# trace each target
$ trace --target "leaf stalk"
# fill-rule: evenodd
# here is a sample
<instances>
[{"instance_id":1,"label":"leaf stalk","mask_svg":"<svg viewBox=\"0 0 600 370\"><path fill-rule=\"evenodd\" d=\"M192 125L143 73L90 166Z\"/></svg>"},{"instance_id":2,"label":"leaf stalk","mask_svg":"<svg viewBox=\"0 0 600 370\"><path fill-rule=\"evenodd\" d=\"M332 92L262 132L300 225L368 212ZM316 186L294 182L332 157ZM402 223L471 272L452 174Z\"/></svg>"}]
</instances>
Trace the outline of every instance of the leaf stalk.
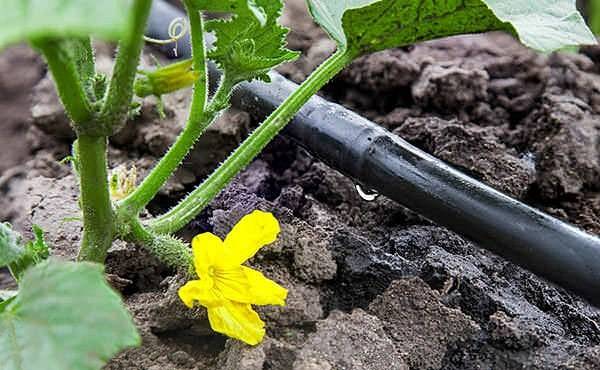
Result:
<instances>
[{"instance_id":1,"label":"leaf stalk","mask_svg":"<svg viewBox=\"0 0 600 370\"><path fill-rule=\"evenodd\" d=\"M61 40L37 40L31 42L33 46L42 52L47 62L52 75L61 100L69 116L76 126L89 122L93 116L91 105L84 90L78 69L73 59L66 49Z\"/></svg>"},{"instance_id":2,"label":"leaf stalk","mask_svg":"<svg viewBox=\"0 0 600 370\"><path fill-rule=\"evenodd\" d=\"M100 115L100 120L102 125L106 131L106 135L109 136L120 129L125 122L128 115L133 94L133 86L142 49L144 43L143 36L146 26L146 22L150 12L152 0L135 0L133 3L133 8L130 13L132 18L130 22L131 26L126 35L119 45L112 76Z\"/></svg>"}]
</instances>

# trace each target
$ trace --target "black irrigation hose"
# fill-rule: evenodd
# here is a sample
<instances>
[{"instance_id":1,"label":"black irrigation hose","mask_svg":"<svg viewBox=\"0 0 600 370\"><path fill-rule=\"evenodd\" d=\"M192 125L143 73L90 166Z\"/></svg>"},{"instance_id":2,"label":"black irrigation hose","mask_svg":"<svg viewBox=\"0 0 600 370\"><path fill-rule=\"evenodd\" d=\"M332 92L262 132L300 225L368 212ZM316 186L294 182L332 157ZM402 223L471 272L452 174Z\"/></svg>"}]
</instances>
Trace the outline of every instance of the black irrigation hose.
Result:
<instances>
[{"instance_id":1,"label":"black irrigation hose","mask_svg":"<svg viewBox=\"0 0 600 370\"><path fill-rule=\"evenodd\" d=\"M465 175L415 147L372 122L336 104L331 103L319 97L313 97L286 128L284 133L333 168L439 224L459 233L483 247L518 264L543 277L586 298L596 306L600 306L600 239L513 199ZM244 83L235 91L232 104L261 119L274 110L298 85L274 73L273 80L269 85L260 82ZM165 37L166 27L172 18L183 15L180 10L160 2L156 4L150 20L149 33L152 37ZM181 40L179 46L179 56L189 56L186 40Z\"/></svg>"}]
</instances>

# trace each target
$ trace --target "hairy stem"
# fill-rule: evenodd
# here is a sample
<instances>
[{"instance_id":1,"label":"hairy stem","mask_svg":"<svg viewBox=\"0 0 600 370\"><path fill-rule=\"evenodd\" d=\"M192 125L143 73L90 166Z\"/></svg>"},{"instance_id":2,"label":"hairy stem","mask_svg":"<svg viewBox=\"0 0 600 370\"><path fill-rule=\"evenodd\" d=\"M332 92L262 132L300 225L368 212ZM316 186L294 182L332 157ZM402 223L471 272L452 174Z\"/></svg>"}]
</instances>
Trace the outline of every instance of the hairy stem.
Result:
<instances>
[{"instance_id":1,"label":"hairy stem","mask_svg":"<svg viewBox=\"0 0 600 370\"><path fill-rule=\"evenodd\" d=\"M193 70L199 73L200 77L198 81L194 84L194 91L191 109L190 110L190 121L200 118L207 104L208 90L208 82L207 63L204 33L204 24L202 14L193 7L190 0L184 0L184 4L189 18L190 26L190 35L192 50Z\"/></svg>"},{"instance_id":2,"label":"hairy stem","mask_svg":"<svg viewBox=\"0 0 600 370\"><path fill-rule=\"evenodd\" d=\"M82 84L78 67L66 47L61 40L37 40L31 44L38 49L45 57L54 80L61 100L68 114L76 126L90 121L93 115L90 103Z\"/></svg>"},{"instance_id":3,"label":"hairy stem","mask_svg":"<svg viewBox=\"0 0 600 370\"><path fill-rule=\"evenodd\" d=\"M156 234L148 230L142 225L136 216L130 224L131 228L131 232L126 239L144 247L168 266L178 269L182 271L193 272L193 263L191 250L187 244L169 235L160 234Z\"/></svg>"},{"instance_id":4,"label":"hairy stem","mask_svg":"<svg viewBox=\"0 0 600 370\"><path fill-rule=\"evenodd\" d=\"M94 51L92 46L90 37L85 37L79 38L70 39L67 44L71 51L75 63L77 67L81 82L84 90L90 102L95 102L97 98L94 93L94 79L96 72Z\"/></svg>"},{"instance_id":5,"label":"hairy stem","mask_svg":"<svg viewBox=\"0 0 600 370\"><path fill-rule=\"evenodd\" d=\"M351 59L349 55L342 51L338 51L309 76L303 84L287 98L285 102L280 106L233 152L231 156L196 189L171 210L165 214L150 222L151 229L159 233L171 233L180 229L195 217L240 171L244 169L259 152L265 147L315 93L341 70L346 66Z\"/></svg>"},{"instance_id":6,"label":"hairy stem","mask_svg":"<svg viewBox=\"0 0 600 370\"><path fill-rule=\"evenodd\" d=\"M139 62L139 59L144 42L143 37L152 2L152 0L134 0L130 23L131 27L124 38L120 42L111 80L108 89L104 104L101 111L101 122L109 135L124 124L128 113L133 95L133 86Z\"/></svg>"},{"instance_id":7,"label":"hairy stem","mask_svg":"<svg viewBox=\"0 0 600 370\"><path fill-rule=\"evenodd\" d=\"M200 72L200 79L195 82L189 117L184 129L170 149L135 191L120 203L120 209L132 215L137 215L155 196L168 179L178 167L189 152L202 133L213 121L229 98L230 85L223 83L215 95L209 107L206 107L208 87L207 82L206 53L204 45L204 30L202 17L200 12L194 10L187 0L186 5L190 19L193 60L193 70Z\"/></svg>"},{"instance_id":8,"label":"hairy stem","mask_svg":"<svg viewBox=\"0 0 600 370\"><path fill-rule=\"evenodd\" d=\"M76 164L80 182L80 204L83 214L83 236L78 260L103 263L106 257L107 252L111 245L115 234L115 221L109 194L106 153L107 149L107 138L102 136L97 137L91 136L80 136L75 144Z\"/></svg>"}]
</instances>

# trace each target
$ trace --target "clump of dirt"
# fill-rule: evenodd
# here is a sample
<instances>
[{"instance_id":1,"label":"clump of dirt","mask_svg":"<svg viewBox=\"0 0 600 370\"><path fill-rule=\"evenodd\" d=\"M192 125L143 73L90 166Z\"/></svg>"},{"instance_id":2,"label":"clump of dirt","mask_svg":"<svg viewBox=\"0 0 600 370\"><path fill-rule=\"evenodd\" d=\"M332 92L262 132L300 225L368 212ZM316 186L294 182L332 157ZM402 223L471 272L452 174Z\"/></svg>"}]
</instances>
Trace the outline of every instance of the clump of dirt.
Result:
<instances>
[{"instance_id":1,"label":"clump of dirt","mask_svg":"<svg viewBox=\"0 0 600 370\"><path fill-rule=\"evenodd\" d=\"M283 228L278 241L264 248L248 263L290 290L286 307L256 307L268 325L265 342L252 348L211 331L204 308L186 309L175 294L185 280L139 247L122 243L113 244L107 262L108 280L120 291L142 334L144 346L124 352L110 362L106 369L296 369L517 369L596 369L600 361L600 310L382 196L368 203L357 194L354 183L284 138L278 138L179 235L188 240L198 232L210 231L223 237L242 216L257 208L275 213ZM451 38L378 53L359 59L328 85L323 94L371 118L407 140L490 185L594 233L600 232L600 214L598 137L600 70L592 59L594 48L582 54L561 53L545 56L529 51L505 34L491 34ZM24 97L9 104L18 114L15 126L22 130L7 141L21 143L20 163L9 165L0 178L0 219L13 222L16 228L28 234L33 223L43 226L57 256L74 259L81 227L76 180L68 164L58 163L68 153L72 134L48 77L44 75L39 59L25 48L9 50L0 56L0 75L6 76L7 61L28 56L18 67L38 75L19 87ZM110 167L136 165L142 177L175 138L184 123L190 92L186 90L165 97L166 120L159 119L154 100L144 100L140 115L111 140ZM164 211L205 177L245 136L254 123L245 112L229 111L205 134L184 165L148 210L151 215ZM299 60L281 68L281 72L299 82L335 49L333 44L308 17L302 1L291 1L283 19L291 26L290 45L304 54ZM97 58L108 72L111 61L105 54ZM6 273L0 272L0 286L6 286ZM0 83L0 96L12 91Z\"/></svg>"}]
</instances>

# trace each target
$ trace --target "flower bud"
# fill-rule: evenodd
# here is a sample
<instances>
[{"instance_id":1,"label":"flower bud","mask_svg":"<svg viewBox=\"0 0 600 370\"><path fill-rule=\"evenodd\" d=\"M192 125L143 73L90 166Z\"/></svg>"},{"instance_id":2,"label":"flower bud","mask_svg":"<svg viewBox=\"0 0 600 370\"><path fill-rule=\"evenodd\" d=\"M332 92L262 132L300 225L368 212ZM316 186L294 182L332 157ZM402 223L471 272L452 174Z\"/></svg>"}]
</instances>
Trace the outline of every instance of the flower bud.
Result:
<instances>
[{"instance_id":1,"label":"flower bud","mask_svg":"<svg viewBox=\"0 0 600 370\"><path fill-rule=\"evenodd\" d=\"M186 59L186 60L178 62L162 67L157 68L153 71L140 71L141 76L136 79L134 86L135 94L140 97L146 97L151 95L158 96L170 93L189 86L193 85L200 76L200 73L192 70L192 59Z\"/></svg>"},{"instance_id":2,"label":"flower bud","mask_svg":"<svg viewBox=\"0 0 600 370\"><path fill-rule=\"evenodd\" d=\"M114 201L118 201L123 199L129 195L135 189L137 178L137 170L135 166L133 166L128 170L123 164L111 171L109 182L109 188L111 197Z\"/></svg>"}]
</instances>

